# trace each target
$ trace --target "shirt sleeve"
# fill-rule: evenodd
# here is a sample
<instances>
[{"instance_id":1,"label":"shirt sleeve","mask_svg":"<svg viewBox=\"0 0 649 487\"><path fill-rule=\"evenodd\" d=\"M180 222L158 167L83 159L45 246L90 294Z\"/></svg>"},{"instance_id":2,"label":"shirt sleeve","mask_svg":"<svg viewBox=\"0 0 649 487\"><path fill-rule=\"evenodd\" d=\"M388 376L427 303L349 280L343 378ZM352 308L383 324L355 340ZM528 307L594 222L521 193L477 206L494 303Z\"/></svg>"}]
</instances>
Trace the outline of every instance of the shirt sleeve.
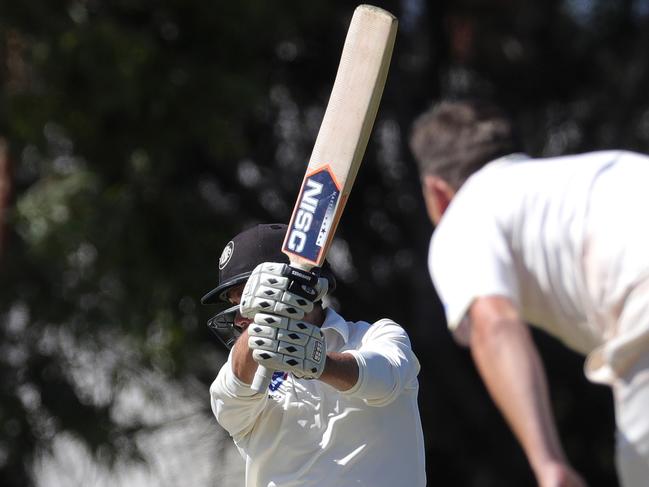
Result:
<instances>
[{"instance_id":1,"label":"shirt sleeve","mask_svg":"<svg viewBox=\"0 0 649 487\"><path fill-rule=\"evenodd\" d=\"M509 298L516 306L520 304L516 267L511 246L511 223L516 205L507 199L509 195L496 192L489 180L476 182L470 179L457 194L433 234L429 251L429 272L444 308L448 326L454 333L467 336L469 331L466 315L472 302L478 297L491 296L501 296Z\"/></svg>"},{"instance_id":2,"label":"shirt sleeve","mask_svg":"<svg viewBox=\"0 0 649 487\"><path fill-rule=\"evenodd\" d=\"M236 377L232 370L230 353L228 361L224 364L210 388L211 404L214 415L221 426L227 430L234 440L238 441L250 432L265 406L268 395L256 393L249 385L244 383Z\"/></svg>"},{"instance_id":3,"label":"shirt sleeve","mask_svg":"<svg viewBox=\"0 0 649 487\"><path fill-rule=\"evenodd\" d=\"M359 379L353 388L342 393L360 399L370 406L378 407L388 405L393 401L406 389L418 389L418 383L417 378L420 368L419 362L412 350L410 340L404 329L396 323L387 319L383 319L370 326L363 339L360 349L344 351L355 357L359 370Z\"/></svg>"}]
</instances>

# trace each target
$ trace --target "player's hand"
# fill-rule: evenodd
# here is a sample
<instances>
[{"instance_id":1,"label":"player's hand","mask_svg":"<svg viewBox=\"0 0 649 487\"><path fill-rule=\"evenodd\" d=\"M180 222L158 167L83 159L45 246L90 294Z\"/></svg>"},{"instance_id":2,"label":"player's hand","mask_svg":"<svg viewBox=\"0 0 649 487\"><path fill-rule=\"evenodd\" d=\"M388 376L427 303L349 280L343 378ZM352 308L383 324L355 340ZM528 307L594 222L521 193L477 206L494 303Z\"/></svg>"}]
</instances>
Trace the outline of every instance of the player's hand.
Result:
<instances>
[{"instance_id":1,"label":"player's hand","mask_svg":"<svg viewBox=\"0 0 649 487\"><path fill-rule=\"evenodd\" d=\"M539 483L539 487L587 487L586 483L576 471L569 465L565 463L551 462L542 467L537 473L537 479Z\"/></svg>"},{"instance_id":2,"label":"player's hand","mask_svg":"<svg viewBox=\"0 0 649 487\"><path fill-rule=\"evenodd\" d=\"M253 359L259 364L273 370L280 370L290 372L298 378L313 379L319 378L323 371L326 359L326 342L324 336L319 328L304 321L291 319L284 316L257 312L254 317L254 322L248 326L248 347L253 350Z\"/></svg>"},{"instance_id":3,"label":"player's hand","mask_svg":"<svg viewBox=\"0 0 649 487\"><path fill-rule=\"evenodd\" d=\"M251 274L242 293L240 305L240 311L242 316L253 319L256 313L261 312L274 314L300 320L313 309L313 303L323 297L328 289L328 281L311 272L297 269L282 263L267 262L258 265Z\"/></svg>"}]
</instances>

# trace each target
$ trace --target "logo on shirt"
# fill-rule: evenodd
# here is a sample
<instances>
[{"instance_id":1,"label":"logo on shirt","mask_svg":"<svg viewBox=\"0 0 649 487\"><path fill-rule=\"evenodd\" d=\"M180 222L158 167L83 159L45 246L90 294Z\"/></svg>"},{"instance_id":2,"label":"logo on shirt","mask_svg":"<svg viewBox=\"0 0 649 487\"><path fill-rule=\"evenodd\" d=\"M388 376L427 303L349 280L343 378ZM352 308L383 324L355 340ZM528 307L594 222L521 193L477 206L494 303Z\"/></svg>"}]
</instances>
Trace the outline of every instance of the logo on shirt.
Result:
<instances>
[{"instance_id":1,"label":"logo on shirt","mask_svg":"<svg viewBox=\"0 0 649 487\"><path fill-rule=\"evenodd\" d=\"M288 372L277 371L273 373L269 387L270 392L275 392L288 377Z\"/></svg>"}]
</instances>

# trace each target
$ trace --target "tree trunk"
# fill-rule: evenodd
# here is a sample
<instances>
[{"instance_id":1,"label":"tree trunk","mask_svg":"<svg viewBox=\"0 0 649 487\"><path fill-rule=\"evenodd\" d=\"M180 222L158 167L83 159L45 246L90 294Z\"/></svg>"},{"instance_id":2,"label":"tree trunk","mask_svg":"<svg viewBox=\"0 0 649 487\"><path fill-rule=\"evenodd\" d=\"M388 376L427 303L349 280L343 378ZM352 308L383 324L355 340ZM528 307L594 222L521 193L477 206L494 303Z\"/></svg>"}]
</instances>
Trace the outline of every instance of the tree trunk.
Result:
<instances>
[{"instance_id":1,"label":"tree trunk","mask_svg":"<svg viewBox=\"0 0 649 487\"><path fill-rule=\"evenodd\" d=\"M4 253L6 241L7 220L7 216L11 193L12 186L11 173L11 169L8 146L8 141L4 138L0 137L0 261Z\"/></svg>"}]
</instances>

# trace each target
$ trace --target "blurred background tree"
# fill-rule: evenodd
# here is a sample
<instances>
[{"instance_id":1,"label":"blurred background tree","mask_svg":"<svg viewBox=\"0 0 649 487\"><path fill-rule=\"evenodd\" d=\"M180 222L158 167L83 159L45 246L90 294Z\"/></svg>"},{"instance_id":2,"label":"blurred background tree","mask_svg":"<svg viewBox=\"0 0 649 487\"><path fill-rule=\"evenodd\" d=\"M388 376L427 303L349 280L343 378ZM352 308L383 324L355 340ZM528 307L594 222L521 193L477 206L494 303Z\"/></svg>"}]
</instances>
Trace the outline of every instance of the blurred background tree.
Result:
<instances>
[{"instance_id":1,"label":"blurred background tree","mask_svg":"<svg viewBox=\"0 0 649 487\"><path fill-rule=\"evenodd\" d=\"M101 485L98 471L68 451L81 451L104 469L113 465L114 485L146 485L140 466L158 473L157 485L226 485L229 440L210 416L207 388L226 356L203 324L213 311L198 306L201 294L215 285L219 252L233 234L257 222L287 221L329 94L349 20L356 3L345 0L205 2L198 0L28 0L0 3L0 283L0 482L6 486ZM411 121L436 99L469 95L490 97L510 110L530 155L554 155L606 148L646 150L649 143L649 0L458 0L454 1L394 0L374 2L399 16L400 28L388 82L371 142L330 257L340 281L336 304L350 320L392 316L410 332L422 363L420 403L425 431L430 484L462 486L532 486L532 476L522 453L483 388L466 351L457 347L449 336L424 263L432 229L423 209L415 166L406 145ZM569 456L593 486L616 486L612 456L614 425L609 391L586 382L581 371L582 359L540 333L536 337L549 370L554 406Z\"/></svg>"}]
</instances>

